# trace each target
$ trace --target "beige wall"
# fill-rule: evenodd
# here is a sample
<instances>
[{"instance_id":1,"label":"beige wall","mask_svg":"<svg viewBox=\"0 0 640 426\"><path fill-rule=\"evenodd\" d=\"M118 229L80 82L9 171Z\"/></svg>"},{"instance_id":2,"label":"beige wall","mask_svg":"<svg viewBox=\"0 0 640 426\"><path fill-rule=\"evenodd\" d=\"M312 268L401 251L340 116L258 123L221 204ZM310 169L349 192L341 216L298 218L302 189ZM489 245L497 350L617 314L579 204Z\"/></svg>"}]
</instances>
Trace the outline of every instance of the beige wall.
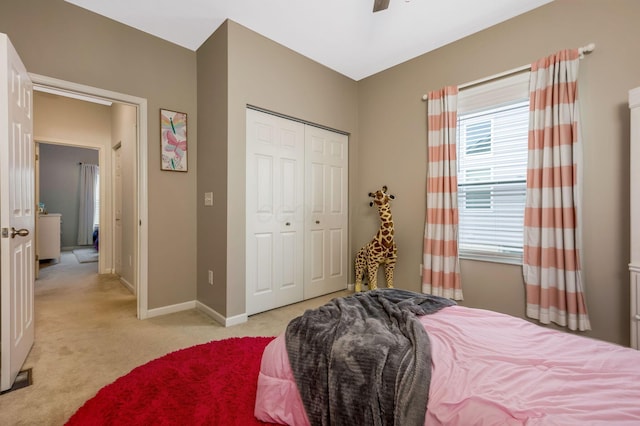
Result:
<instances>
[{"instance_id":1,"label":"beige wall","mask_svg":"<svg viewBox=\"0 0 640 426\"><path fill-rule=\"evenodd\" d=\"M351 191L351 174L356 168L354 164L359 141L357 101L357 86L356 82L253 32L233 22L229 22L229 111L228 157L229 169L227 186L228 190L227 221L228 236L227 241L227 314L231 316L245 312L245 177L246 105L252 105L349 133L350 185Z\"/></svg>"},{"instance_id":2,"label":"beige wall","mask_svg":"<svg viewBox=\"0 0 640 426\"><path fill-rule=\"evenodd\" d=\"M0 31L8 35L29 72L147 99L148 113L148 158L149 236L148 305L150 309L194 300L196 296L196 212L194 208L196 191L197 125L196 53L95 14L61 0L3 0L0 16ZM188 113L189 151L189 173L164 172L160 171L159 126L159 111L161 107Z\"/></svg>"},{"instance_id":3,"label":"beige wall","mask_svg":"<svg viewBox=\"0 0 640 426\"><path fill-rule=\"evenodd\" d=\"M227 181L228 163L227 159L228 145L228 92L227 88L228 72L228 23L224 23L198 50L198 113L200 117L198 133L201 137L198 154L197 210L198 214L198 246L197 297L200 302L222 315L227 316L227 281L226 277L227 255ZM204 207L204 192L213 192L214 206ZM208 284L208 269L214 272L214 285Z\"/></svg>"},{"instance_id":4,"label":"beige wall","mask_svg":"<svg viewBox=\"0 0 640 426\"><path fill-rule=\"evenodd\" d=\"M217 300L215 306L225 306L226 310L218 312L228 317L245 314L245 161L246 105L252 105L350 133L350 154L356 150L358 142L357 119L357 86L356 82L308 59L229 20L219 31L226 34L216 34L198 51L199 71L199 107L208 102L204 101L213 92L206 87L220 83L224 70L212 70L211 77L203 76L200 72L204 60L211 66L217 61L228 62L227 71L227 107L228 133L224 135L211 129L200 137L206 144L227 144L199 158L199 168L209 163L218 165L217 155L226 155L226 175L206 175L203 171L199 177L199 198L205 190L213 190L216 205L227 210L223 213L199 215L199 229L205 227L205 235L214 230L214 238L198 246L205 251L198 254L200 259L205 259L205 263L198 266L201 277L210 263L223 261L226 274L216 272L215 277L222 280L221 287L206 288L206 279L199 280L198 295ZM211 102L206 111L199 110L202 119L221 105ZM227 49L220 45L226 37ZM220 240L226 229L226 242ZM351 171L357 168L350 163ZM202 81L211 78L211 82Z\"/></svg>"},{"instance_id":5,"label":"beige wall","mask_svg":"<svg viewBox=\"0 0 640 426\"><path fill-rule=\"evenodd\" d=\"M110 149L111 143L111 108L107 106L85 102L69 98L36 91L34 95L33 111L34 115L34 138L38 141L47 141L76 144L84 144L88 146L98 146Z\"/></svg>"},{"instance_id":6,"label":"beige wall","mask_svg":"<svg viewBox=\"0 0 640 426\"><path fill-rule=\"evenodd\" d=\"M640 85L640 56L636 54L640 31L637 20L640 15L640 2L633 0L581 0L557 0L552 3L383 72L359 82L360 145L358 154L361 164L357 177L358 195L385 182L397 198L392 206L399 252L396 280L397 285L414 291L420 288L419 268L424 225L426 161L426 106L420 99L424 93L445 86L465 83L524 65L562 49L582 46L593 41L596 45L596 51L580 62L580 88L584 148L583 261L589 311L593 330L586 335L622 344L629 345L629 199L629 113L627 105L627 90ZM462 279L466 305L524 316L524 293L521 267L462 260ZM367 241L375 230L374 214L358 209L354 223L354 245L358 246ZM366 167L384 162L388 167Z\"/></svg>"},{"instance_id":7,"label":"beige wall","mask_svg":"<svg viewBox=\"0 0 640 426\"><path fill-rule=\"evenodd\" d=\"M629 294L627 265L629 256L628 175L629 129L627 90L640 85L640 57L634 53L640 30L635 21L640 14L640 2L633 0L557 0L552 3L356 83L231 21L219 29L197 54L58 0L5 0L0 17L0 31L7 33L31 72L148 99L149 167L149 308L199 299L227 317L244 313L245 105L255 105L350 133L350 254L370 239L379 224L376 212L368 207L368 192L384 184L397 196L393 206L399 255L395 284L414 291L420 288L419 270L424 225L426 158L424 93L451 84L461 84L520 66L561 49L596 43L596 51L581 62L580 82L584 138L584 270L593 331L586 335L624 344L629 343ZM520 267L469 261L461 262L466 304L524 316L524 295ZM189 113L189 173L160 172L158 108L162 107ZM205 209L200 203L205 191L214 191L214 209ZM214 268L215 286L206 285L206 269ZM202 155L196 153L198 129L206 146ZM208 122L198 127L197 115Z\"/></svg>"}]
</instances>

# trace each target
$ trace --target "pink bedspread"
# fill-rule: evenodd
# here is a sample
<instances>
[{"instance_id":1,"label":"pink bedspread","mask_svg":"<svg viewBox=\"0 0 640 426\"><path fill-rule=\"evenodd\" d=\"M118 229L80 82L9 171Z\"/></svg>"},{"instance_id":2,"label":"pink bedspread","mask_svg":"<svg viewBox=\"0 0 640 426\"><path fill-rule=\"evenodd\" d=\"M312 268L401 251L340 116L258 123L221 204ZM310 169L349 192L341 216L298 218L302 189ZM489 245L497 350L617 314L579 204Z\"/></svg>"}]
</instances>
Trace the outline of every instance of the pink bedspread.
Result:
<instances>
[{"instance_id":1,"label":"pink bedspread","mask_svg":"<svg viewBox=\"0 0 640 426\"><path fill-rule=\"evenodd\" d=\"M640 425L640 352L608 343L541 327L520 319L490 311L454 306L420 318L430 337L432 348L432 376L425 425L608 425L619 424ZM259 375L255 414L259 420L292 425L309 425L289 364L283 334L269 344L265 350Z\"/></svg>"}]
</instances>

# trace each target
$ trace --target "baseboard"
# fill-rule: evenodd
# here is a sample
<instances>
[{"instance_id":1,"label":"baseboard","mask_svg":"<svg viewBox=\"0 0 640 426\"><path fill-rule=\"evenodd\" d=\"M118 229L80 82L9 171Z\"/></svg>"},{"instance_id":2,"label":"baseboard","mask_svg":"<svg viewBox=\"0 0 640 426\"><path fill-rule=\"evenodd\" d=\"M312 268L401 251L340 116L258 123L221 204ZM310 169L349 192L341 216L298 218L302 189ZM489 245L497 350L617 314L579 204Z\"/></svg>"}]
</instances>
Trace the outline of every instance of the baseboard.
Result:
<instances>
[{"instance_id":1,"label":"baseboard","mask_svg":"<svg viewBox=\"0 0 640 426\"><path fill-rule=\"evenodd\" d=\"M231 317L226 317L222 315L213 309L206 305L196 300L196 308L204 313L209 316L221 325L227 327L244 323L248 321L248 316L245 314L238 315Z\"/></svg>"},{"instance_id":2,"label":"baseboard","mask_svg":"<svg viewBox=\"0 0 640 426\"><path fill-rule=\"evenodd\" d=\"M196 308L196 301L190 301L188 302L151 309L148 310L146 318L151 318L192 309Z\"/></svg>"},{"instance_id":3,"label":"baseboard","mask_svg":"<svg viewBox=\"0 0 640 426\"><path fill-rule=\"evenodd\" d=\"M119 281L133 294L135 295L136 293L134 286L125 279L123 277L119 277Z\"/></svg>"},{"instance_id":4,"label":"baseboard","mask_svg":"<svg viewBox=\"0 0 640 426\"><path fill-rule=\"evenodd\" d=\"M69 246L61 247L61 252L68 251L72 251L78 249L82 249L91 248L95 247L91 244L87 245L83 245Z\"/></svg>"}]
</instances>

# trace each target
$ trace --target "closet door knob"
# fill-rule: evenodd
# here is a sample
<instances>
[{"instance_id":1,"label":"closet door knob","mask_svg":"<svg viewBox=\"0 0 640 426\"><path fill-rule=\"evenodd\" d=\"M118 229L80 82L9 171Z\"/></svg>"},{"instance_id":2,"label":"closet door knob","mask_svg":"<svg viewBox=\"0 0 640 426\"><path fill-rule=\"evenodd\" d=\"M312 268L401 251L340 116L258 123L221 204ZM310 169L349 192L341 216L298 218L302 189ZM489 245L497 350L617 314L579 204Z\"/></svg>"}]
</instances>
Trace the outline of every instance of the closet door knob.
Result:
<instances>
[{"instance_id":1,"label":"closet door knob","mask_svg":"<svg viewBox=\"0 0 640 426\"><path fill-rule=\"evenodd\" d=\"M290 226L290 222L286 222L285 224L286 226Z\"/></svg>"},{"instance_id":2,"label":"closet door knob","mask_svg":"<svg viewBox=\"0 0 640 426\"><path fill-rule=\"evenodd\" d=\"M315 221L316 224L320 224L320 221L318 220Z\"/></svg>"}]
</instances>

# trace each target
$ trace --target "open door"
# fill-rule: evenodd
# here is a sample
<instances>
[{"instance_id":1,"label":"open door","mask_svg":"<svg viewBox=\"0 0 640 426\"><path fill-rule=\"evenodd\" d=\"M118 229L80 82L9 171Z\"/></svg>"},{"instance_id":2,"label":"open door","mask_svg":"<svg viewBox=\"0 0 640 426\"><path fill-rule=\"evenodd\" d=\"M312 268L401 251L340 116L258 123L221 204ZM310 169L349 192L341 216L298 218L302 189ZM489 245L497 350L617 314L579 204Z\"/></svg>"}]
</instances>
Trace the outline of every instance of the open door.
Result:
<instances>
[{"instance_id":1,"label":"open door","mask_svg":"<svg viewBox=\"0 0 640 426\"><path fill-rule=\"evenodd\" d=\"M32 83L21 60L5 34L0 34L0 332L1 347L0 368L0 392L11 388L34 342L34 290L35 256L34 223L35 217L34 180L34 164L35 160L33 136L32 97Z\"/></svg>"}]
</instances>

